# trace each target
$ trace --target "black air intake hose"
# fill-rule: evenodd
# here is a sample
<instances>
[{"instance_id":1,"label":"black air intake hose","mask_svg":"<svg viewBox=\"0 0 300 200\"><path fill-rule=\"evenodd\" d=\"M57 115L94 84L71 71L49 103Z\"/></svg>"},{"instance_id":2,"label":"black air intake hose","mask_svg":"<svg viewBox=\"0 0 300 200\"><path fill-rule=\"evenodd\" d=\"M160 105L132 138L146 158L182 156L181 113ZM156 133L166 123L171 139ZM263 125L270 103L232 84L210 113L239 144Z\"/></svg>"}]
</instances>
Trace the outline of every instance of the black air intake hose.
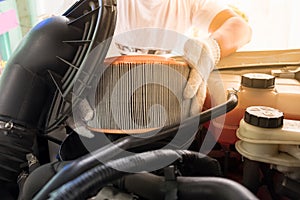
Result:
<instances>
[{"instance_id":1,"label":"black air intake hose","mask_svg":"<svg viewBox=\"0 0 300 200\"><path fill-rule=\"evenodd\" d=\"M70 60L74 55L77 49L62 41L80 38L81 34L81 30L67 24L69 19L62 16L49 18L43 21L34 27L24 38L8 62L2 75L0 81L0 180L11 182L16 182L20 169L20 164L26 162L26 154L33 151L32 148L35 138L42 113L46 103L53 93L52 87L49 83L47 74L49 70L61 76L66 72L68 66L59 60L58 57Z\"/></svg>"},{"instance_id":2,"label":"black air intake hose","mask_svg":"<svg viewBox=\"0 0 300 200\"><path fill-rule=\"evenodd\" d=\"M49 70L54 72L61 76L63 76L69 66L67 65L57 58L59 57L67 60L71 60L76 52L76 48L68 44L63 41L80 38L82 31L67 24L69 19L62 16L49 18L43 21L34 27L25 37L8 62L0 81L0 116L22 124L22 125L35 128L40 119L41 111L42 111L49 94L49 80L47 79Z\"/></svg>"}]
</instances>

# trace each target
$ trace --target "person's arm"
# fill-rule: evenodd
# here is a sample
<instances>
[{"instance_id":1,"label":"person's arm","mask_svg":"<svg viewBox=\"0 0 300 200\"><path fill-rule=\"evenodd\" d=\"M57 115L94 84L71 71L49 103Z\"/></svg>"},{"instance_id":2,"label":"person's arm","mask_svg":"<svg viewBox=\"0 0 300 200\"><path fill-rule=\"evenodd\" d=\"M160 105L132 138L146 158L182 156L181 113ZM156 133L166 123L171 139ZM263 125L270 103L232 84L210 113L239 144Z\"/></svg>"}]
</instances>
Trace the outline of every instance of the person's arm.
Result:
<instances>
[{"instance_id":1,"label":"person's arm","mask_svg":"<svg viewBox=\"0 0 300 200\"><path fill-rule=\"evenodd\" d=\"M213 19L209 27L210 37L203 40L199 39L190 39L185 43L184 52L184 56L190 65L191 69L187 85L184 91L184 98L193 98L190 111L191 115L194 115L200 112L204 103L206 95L206 83L210 73L221 58L225 57L233 53L238 49L250 41L252 33L251 29L245 20L229 9L225 9L217 14Z\"/></svg>"},{"instance_id":2,"label":"person's arm","mask_svg":"<svg viewBox=\"0 0 300 200\"><path fill-rule=\"evenodd\" d=\"M217 14L212 21L209 27L209 32L211 33L211 37L213 37L218 43L220 47L221 53L221 58L225 57L236 51L238 49L249 42L251 38L252 33L251 29L246 21L241 17L236 14L232 11L228 9L226 9Z\"/></svg>"}]
</instances>

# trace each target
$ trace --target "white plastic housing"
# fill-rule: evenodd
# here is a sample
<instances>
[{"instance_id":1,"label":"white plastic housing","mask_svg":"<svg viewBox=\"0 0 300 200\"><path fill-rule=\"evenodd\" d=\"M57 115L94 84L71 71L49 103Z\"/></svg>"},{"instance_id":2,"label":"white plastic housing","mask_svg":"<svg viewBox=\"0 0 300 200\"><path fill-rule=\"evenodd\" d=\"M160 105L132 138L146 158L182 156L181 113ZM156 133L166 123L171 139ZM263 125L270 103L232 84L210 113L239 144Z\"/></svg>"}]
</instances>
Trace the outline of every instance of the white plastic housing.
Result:
<instances>
[{"instance_id":1,"label":"white plastic housing","mask_svg":"<svg viewBox=\"0 0 300 200\"><path fill-rule=\"evenodd\" d=\"M240 141L236 142L236 148L239 153L248 159L282 166L293 167L300 167L300 147L299 149L300 141L300 121L292 120L284 120L284 125L280 128L262 128L251 125L247 123L243 120L241 120L239 128L236 133Z\"/></svg>"}]
</instances>

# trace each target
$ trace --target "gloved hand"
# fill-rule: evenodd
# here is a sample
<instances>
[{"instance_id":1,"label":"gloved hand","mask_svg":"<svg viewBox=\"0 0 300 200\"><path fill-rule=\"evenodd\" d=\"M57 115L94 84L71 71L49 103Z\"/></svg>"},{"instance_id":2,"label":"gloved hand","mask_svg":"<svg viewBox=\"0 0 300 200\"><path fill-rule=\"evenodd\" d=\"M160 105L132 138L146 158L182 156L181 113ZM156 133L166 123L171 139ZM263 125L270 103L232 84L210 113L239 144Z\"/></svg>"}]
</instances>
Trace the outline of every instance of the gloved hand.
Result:
<instances>
[{"instance_id":1,"label":"gloved hand","mask_svg":"<svg viewBox=\"0 0 300 200\"><path fill-rule=\"evenodd\" d=\"M188 63L191 68L189 76L186 87L185 87L183 96L187 99L189 98L193 98L192 100L190 114L192 116L197 114L201 111L206 97L206 93L207 81L210 74L220 59L220 48L216 40L210 37L204 40L194 39L189 39L185 42L184 47L184 57Z\"/></svg>"}]
</instances>

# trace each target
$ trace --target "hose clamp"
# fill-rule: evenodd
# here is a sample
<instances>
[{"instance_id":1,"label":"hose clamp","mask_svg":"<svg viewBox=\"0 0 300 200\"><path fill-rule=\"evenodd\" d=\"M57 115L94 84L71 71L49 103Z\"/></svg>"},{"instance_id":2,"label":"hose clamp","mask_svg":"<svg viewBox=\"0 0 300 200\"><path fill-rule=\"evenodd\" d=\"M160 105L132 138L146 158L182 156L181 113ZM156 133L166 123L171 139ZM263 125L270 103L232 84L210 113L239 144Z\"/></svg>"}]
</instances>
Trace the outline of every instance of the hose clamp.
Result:
<instances>
[{"instance_id":1,"label":"hose clamp","mask_svg":"<svg viewBox=\"0 0 300 200\"><path fill-rule=\"evenodd\" d=\"M13 122L9 121L9 122L0 121L0 129L5 130L11 130L14 126Z\"/></svg>"},{"instance_id":2,"label":"hose clamp","mask_svg":"<svg viewBox=\"0 0 300 200\"><path fill-rule=\"evenodd\" d=\"M22 131L26 130L25 129L25 127L23 127L16 125L11 121L6 122L4 121L0 121L0 130L10 131L10 130L14 129Z\"/></svg>"},{"instance_id":3,"label":"hose clamp","mask_svg":"<svg viewBox=\"0 0 300 200\"><path fill-rule=\"evenodd\" d=\"M35 164L39 163L39 162L36 156L35 156L31 153L30 153L26 155L26 158L28 162L28 167L30 167L34 165Z\"/></svg>"}]
</instances>

